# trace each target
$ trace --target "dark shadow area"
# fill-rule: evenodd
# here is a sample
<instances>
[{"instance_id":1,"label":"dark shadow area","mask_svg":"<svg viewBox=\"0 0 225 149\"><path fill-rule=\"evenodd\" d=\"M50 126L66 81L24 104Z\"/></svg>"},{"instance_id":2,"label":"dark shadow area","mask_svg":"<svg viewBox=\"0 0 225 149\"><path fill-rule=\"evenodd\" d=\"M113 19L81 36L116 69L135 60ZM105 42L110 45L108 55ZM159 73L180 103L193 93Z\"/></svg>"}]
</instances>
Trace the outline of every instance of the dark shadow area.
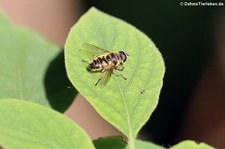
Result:
<instances>
[{"instance_id":1,"label":"dark shadow area","mask_svg":"<svg viewBox=\"0 0 225 149\"><path fill-rule=\"evenodd\" d=\"M66 72L65 67L64 55L64 51L62 50L58 56L53 60L52 61L49 66L46 73L44 82L45 86L46 93L48 98L49 102L53 108L54 109L60 112L64 112L72 103L74 99L77 94L78 93L69 80L69 79Z\"/></svg>"}]
</instances>

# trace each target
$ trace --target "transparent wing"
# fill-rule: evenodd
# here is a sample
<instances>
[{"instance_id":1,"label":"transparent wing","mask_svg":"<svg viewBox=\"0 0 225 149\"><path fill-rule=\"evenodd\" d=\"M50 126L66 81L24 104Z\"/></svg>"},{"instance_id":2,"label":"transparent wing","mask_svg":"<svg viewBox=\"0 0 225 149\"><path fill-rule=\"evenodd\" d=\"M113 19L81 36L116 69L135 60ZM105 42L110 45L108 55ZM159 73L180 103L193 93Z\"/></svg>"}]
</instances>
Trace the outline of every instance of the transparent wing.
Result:
<instances>
[{"instance_id":1,"label":"transparent wing","mask_svg":"<svg viewBox=\"0 0 225 149\"><path fill-rule=\"evenodd\" d=\"M106 85L110 78L112 73L113 73L113 69L112 69L105 71L102 75L98 82L95 84L101 87L104 87Z\"/></svg>"},{"instance_id":2,"label":"transparent wing","mask_svg":"<svg viewBox=\"0 0 225 149\"><path fill-rule=\"evenodd\" d=\"M83 56L86 56L89 60L93 59L93 58L106 53L108 53L110 52L94 45L87 43L86 43L82 45L82 49L81 52Z\"/></svg>"}]
</instances>

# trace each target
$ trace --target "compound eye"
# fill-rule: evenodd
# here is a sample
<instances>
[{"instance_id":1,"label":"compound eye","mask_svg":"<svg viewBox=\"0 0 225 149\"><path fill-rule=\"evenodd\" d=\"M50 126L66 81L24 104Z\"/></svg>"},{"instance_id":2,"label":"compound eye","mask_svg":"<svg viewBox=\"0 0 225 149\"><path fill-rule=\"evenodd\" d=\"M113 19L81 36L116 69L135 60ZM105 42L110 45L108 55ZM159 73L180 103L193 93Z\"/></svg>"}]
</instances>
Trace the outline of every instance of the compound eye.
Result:
<instances>
[{"instance_id":1,"label":"compound eye","mask_svg":"<svg viewBox=\"0 0 225 149\"><path fill-rule=\"evenodd\" d=\"M124 63L127 59L127 56L123 53L121 53L122 59Z\"/></svg>"}]
</instances>

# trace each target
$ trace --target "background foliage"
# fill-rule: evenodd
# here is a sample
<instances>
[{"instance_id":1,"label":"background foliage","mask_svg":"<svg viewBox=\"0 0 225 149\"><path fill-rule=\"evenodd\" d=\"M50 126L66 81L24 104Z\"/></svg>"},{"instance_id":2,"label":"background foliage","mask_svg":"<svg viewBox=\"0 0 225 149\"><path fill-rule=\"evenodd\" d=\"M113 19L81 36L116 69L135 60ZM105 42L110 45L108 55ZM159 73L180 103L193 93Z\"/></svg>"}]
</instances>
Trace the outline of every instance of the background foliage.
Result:
<instances>
[{"instance_id":1,"label":"background foliage","mask_svg":"<svg viewBox=\"0 0 225 149\"><path fill-rule=\"evenodd\" d=\"M74 98L76 94L75 88L67 88L72 86L71 85L66 75L64 64L64 57L62 52L59 47L47 41L32 31L26 28L22 27L16 27L12 26L6 21L4 17L0 15L0 25L1 23L0 32L0 65L1 63L0 72L0 98L14 98L31 101L51 107L57 110L62 112L70 105Z\"/></svg>"}]
</instances>

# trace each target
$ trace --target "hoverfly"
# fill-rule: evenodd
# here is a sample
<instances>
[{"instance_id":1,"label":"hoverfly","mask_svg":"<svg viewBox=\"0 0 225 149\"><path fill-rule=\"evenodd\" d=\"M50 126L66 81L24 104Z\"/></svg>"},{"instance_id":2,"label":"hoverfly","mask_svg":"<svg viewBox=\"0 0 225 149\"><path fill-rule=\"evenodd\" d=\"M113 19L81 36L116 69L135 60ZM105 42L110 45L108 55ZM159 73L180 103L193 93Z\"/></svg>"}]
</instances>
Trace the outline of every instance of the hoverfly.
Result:
<instances>
[{"instance_id":1,"label":"hoverfly","mask_svg":"<svg viewBox=\"0 0 225 149\"><path fill-rule=\"evenodd\" d=\"M121 50L122 51L114 52L110 52L104 49L98 47L94 45L88 43L84 43L83 46L84 50L85 50L90 54L88 55L92 55L92 59L90 61L82 60L84 62L88 63L87 70L90 72L102 72L102 74L101 76L95 84L96 87L99 83L101 86L105 86L112 74L115 74L113 75L123 78L124 80L128 80L123 75L119 73L119 75L114 73L114 70L118 70L121 71L125 68L124 67L123 63L127 60L128 54Z\"/></svg>"}]
</instances>

